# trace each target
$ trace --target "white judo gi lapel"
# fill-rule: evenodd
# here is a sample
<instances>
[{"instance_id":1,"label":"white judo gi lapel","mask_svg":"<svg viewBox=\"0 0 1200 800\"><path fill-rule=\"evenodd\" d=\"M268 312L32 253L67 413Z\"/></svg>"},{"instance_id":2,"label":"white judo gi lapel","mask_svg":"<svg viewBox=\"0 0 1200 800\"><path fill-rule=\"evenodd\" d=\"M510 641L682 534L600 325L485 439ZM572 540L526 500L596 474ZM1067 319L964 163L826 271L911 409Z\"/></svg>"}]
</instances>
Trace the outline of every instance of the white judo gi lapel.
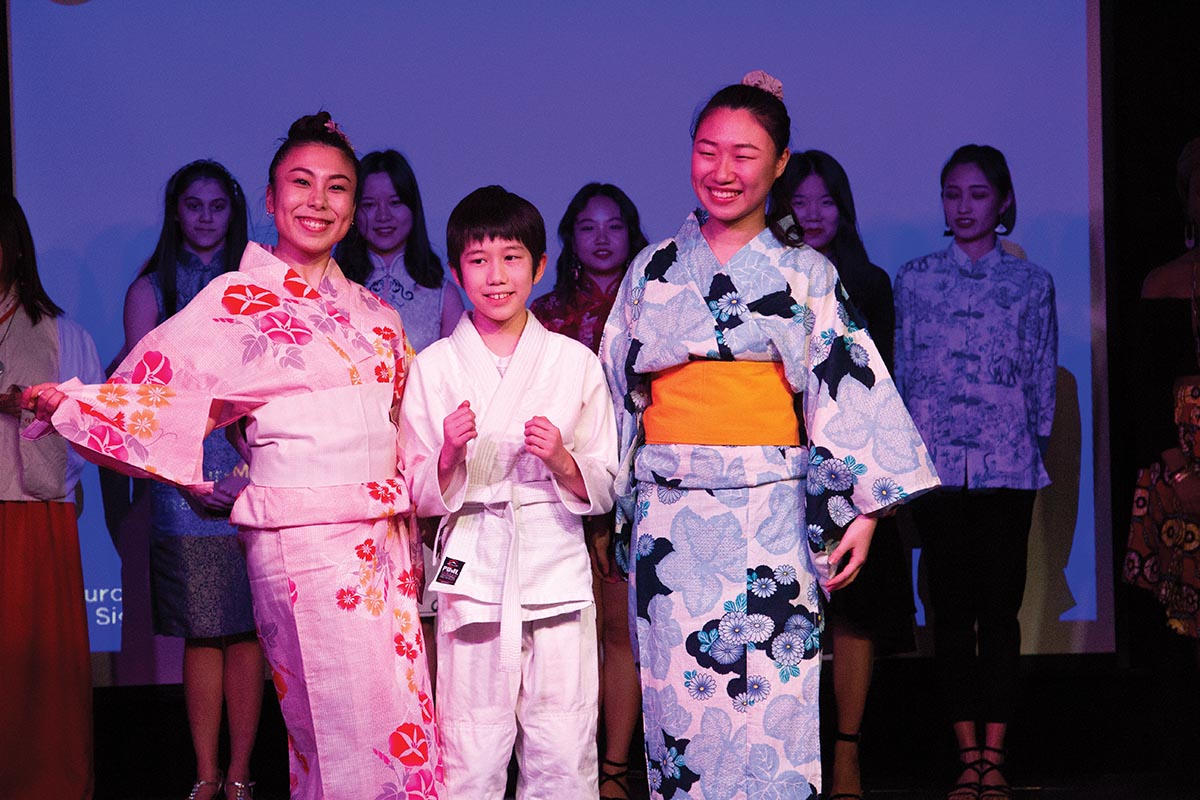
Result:
<instances>
[{"instance_id":1,"label":"white judo gi lapel","mask_svg":"<svg viewBox=\"0 0 1200 800\"><path fill-rule=\"evenodd\" d=\"M526 324L504 375L500 376L493 356L471 322L465 316L449 337L462 357L464 366L478 383L483 408L477 419L478 435L468 452L466 504L506 505L506 514L511 515L511 534L501 598L500 649L500 670L517 672L520 667L521 613L519 550L520 530L520 509L525 487L513 486L509 480L497 481L497 459L505 434L526 421L514 419L542 363L550 335L528 310ZM468 514L459 524L473 525L479 523L476 514Z\"/></svg>"}]
</instances>

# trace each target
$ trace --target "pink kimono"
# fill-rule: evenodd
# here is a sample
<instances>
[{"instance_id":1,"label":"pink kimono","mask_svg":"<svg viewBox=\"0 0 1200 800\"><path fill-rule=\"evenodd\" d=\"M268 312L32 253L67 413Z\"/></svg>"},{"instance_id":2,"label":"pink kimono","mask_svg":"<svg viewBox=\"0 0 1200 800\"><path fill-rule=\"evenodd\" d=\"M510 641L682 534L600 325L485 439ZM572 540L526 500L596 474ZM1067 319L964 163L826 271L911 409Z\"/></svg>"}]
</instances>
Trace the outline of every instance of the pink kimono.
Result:
<instances>
[{"instance_id":1,"label":"pink kimono","mask_svg":"<svg viewBox=\"0 0 1200 800\"><path fill-rule=\"evenodd\" d=\"M190 304L144 338L106 384L87 387L74 380L60 387L76 402L64 402L52 420L58 431L96 462L135 476L152 477L202 492L212 490L202 477L202 442L210 415L219 427L235 422L252 481L231 511L246 551L258 635L269 663L289 735L292 797L305 800L437 798L443 771L415 596L422 583L420 545L406 528L410 497L398 470L395 418L411 354L396 312L361 287L348 281L332 261L318 291L261 246L250 244L237 271L214 279Z\"/></svg>"}]
</instances>

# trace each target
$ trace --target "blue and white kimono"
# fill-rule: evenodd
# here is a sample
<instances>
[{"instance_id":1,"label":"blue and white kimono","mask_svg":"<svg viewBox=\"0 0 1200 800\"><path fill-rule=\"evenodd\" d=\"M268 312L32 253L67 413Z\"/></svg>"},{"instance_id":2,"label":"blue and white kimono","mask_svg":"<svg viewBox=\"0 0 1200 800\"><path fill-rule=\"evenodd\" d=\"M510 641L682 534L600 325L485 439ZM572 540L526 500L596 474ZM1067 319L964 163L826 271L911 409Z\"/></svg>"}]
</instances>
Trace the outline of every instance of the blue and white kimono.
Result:
<instances>
[{"instance_id":1,"label":"blue and white kimono","mask_svg":"<svg viewBox=\"0 0 1200 800\"><path fill-rule=\"evenodd\" d=\"M617 479L618 525L627 535L618 546L618 561L631 569L631 619L635 619L643 698L647 767L652 797L673 799L810 798L821 784L818 709L823 585L830 575L827 555L855 517L937 486L935 469L878 353L841 288L835 267L809 247L785 247L766 229L721 266L692 215L674 237L644 250L631 264L607 324L600 353L616 407L623 467ZM781 362L809 440L805 446L716 446L644 443L642 420L653 375L695 359Z\"/></svg>"}]
</instances>

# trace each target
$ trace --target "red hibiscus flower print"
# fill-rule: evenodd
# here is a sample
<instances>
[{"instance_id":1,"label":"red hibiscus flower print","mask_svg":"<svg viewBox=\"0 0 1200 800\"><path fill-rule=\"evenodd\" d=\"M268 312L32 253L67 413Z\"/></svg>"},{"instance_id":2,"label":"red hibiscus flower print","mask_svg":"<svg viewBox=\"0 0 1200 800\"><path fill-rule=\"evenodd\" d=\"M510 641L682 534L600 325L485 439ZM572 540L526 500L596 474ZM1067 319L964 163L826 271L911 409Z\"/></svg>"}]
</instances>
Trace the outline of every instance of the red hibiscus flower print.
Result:
<instances>
[{"instance_id":1,"label":"red hibiscus flower print","mask_svg":"<svg viewBox=\"0 0 1200 800\"><path fill-rule=\"evenodd\" d=\"M422 728L413 723L403 723L389 736L389 751L395 757L406 767L415 768L427 765L429 756L429 745L428 736Z\"/></svg>"},{"instance_id":2,"label":"red hibiscus flower print","mask_svg":"<svg viewBox=\"0 0 1200 800\"><path fill-rule=\"evenodd\" d=\"M272 670L272 680L277 696L278 700L282 701L288 692L288 688L285 677L279 670Z\"/></svg>"},{"instance_id":3,"label":"red hibiscus flower print","mask_svg":"<svg viewBox=\"0 0 1200 800\"><path fill-rule=\"evenodd\" d=\"M346 587L337 591L337 606L343 610L352 611L358 606L362 599L360 594L355 587Z\"/></svg>"},{"instance_id":4,"label":"red hibiscus flower print","mask_svg":"<svg viewBox=\"0 0 1200 800\"><path fill-rule=\"evenodd\" d=\"M229 286L224 293L221 303L232 315L252 315L280 306L280 301L279 297L267 289L250 284Z\"/></svg>"},{"instance_id":5,"label":"red hibiscus flower print","mask_svg":"<svg viewBox=\"0 0 1200 800\"><path fill-rule=\"evenodd\" d=\"M291 604L294 608L298 598L298 591L295 583L289 577L288 581L289 591L289 596Z\"/></svg>"},{"instance_id":6,"label":"red hibiscus flower print","mask_svg":"<svg viewBox=\"0 0 1200 800\"><path fill-rule=\"evenodd\" d=\"M381 484L376 482L372 482L367 484L370 496L375 499L386 505L390 505L394 504L396 498L392 487L385 483Z\"/></svg>"},{"instance_id":7,"label":"red hibiscus flower print","mask_svg":"<svg viewBox=\"0 0 1200 800\"><path fill-rule=\"evenodd\" d=\"M173 373L169 359L161 353L156 351L149 351L143 355L141 359L134 368L131 378L132 382L138 384L158 384L165 385L170 383Z\"/></svg>"},{"instance_id":8,"label":"red hibiscus flower print","mask_svg":"<svg viewBox=\"0 0 1200 800\"><path fill-rule=\"evenodd\" d=\"M304 323L281 310L276 310L263 315L258 322L259 329L272 341L283 344L305 345L313 339L312 332Z\"/></svg>"},{"instance_id":9,"label":"red hibiscus flower print","mask_svg":"<svg viewBox=\"0 0 1200 800\"><path fill-rule=\"evenodd\" d=\"M112 428L107 426L98 425L91 427L88 431L87 447L95 451L118 460L125 460L128 454L124 444L124 438Z\"/></svg>"},{"instance_id":10,"label":"red hibiscus flower print","mask_svg":"<svg viewBox=\"0 0 1200 800\"><path fill-rule=\"evenodd\" d=\"M385 341L390 341L398 336L395 331L389 327L385 326L377 326L372 329L374 333L381 337Z\"/></svg>"},{"instance_id":11,"label":"red hibiscus flower print","mask_svg":"<svg viewBox=\"0 0 1200 800\"><path fill-rule=\"evenodd\" d=\"M295 297L301 297L307 299L319 299L320 295L293 269L289 268L285 274L284 281L284 286L291 295Z\"/></svg>"},{"instance_id":12,"label":"red hibiscus flower print","mask_svg":"<svg viewBox=\"0 0 1200 800\"><path fill-rule=\"evenodd\" d=\"M369 538L355 548L356 554L360 560L367 561L373 561L376 556L376 547L373 539Z\"/></svg>"},{"instance_id":13,"label":"red hibiscus flower print","mask_svg":"<svg viewBox=\"0 0 1200 800\"><path fill-rule=\"evenodd\" d=\"M382 362L375 367L376 382L381 383L388 383L392 381L391 371L386 363Z\"/></svg>"},{"instance_id":14,"label":"red hibiscus flower print","mask_svg":"<svg viewBox=\"0 0 1200 800\"><path fill-rule=\"evenodd\" d=\"M416 575L413 570L404 570L399 574L397 582L397 588L404 596L415 597L418 588Z\"/></svg>"}]
</instances>

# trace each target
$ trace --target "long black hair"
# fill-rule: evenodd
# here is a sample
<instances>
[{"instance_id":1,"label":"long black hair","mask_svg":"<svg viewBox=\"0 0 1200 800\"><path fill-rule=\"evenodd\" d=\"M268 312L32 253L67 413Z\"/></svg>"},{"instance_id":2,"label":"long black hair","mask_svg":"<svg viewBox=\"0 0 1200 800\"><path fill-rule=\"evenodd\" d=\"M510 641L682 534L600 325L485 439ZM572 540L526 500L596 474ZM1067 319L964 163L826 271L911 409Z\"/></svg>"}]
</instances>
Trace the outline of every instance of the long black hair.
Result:
<instances>
[{"instance_id":1,"label":"long black hair","mask_svg":"<svg viewBox=\"0 0 1200 800\"><path fill-rule=\"evenodd\" d=\"M693 142L700 124L714 111L721 108L733 110L745 110L751 113L768 134L774 144L776 158L780 157L789 147L791 125L790 116L782 100L767 90L754 86L739 83L727 86L715 93L696 116L690 131ZM790 206L790 195L784 195L780 189L782 175L772 186L767 199L766 220L768 227L779 242L787 246L801 246L802 234L795 225Z\"/></svg>"},{"instance_id":2,"label":"long black hair","mask_svg":"<svg viewBox=\"0 0 1200 800\"><path fill-rule=\"evenodd\" d=\"M417 181L408 160L399 152L390 149L368 153L358 164L359 180L355 199L357 208L361 201L366 178L373 174L382 173L388 176L399 200L408 207L412 215L412 228L404 246L404 261L406 270L415 282L428 288L441 288L445 277L444 267L432 248L428 234L425 214ZM335 256L346 277L361 284L365 282L371 271L368 242L355 225L338 246Z\"/></svg>"},{"instance_id":3,"label":"long black hair","mask_svg":"<svg viewBox=\"0 0 1200 800\"><path fill-rule=\"evenodd\" d=\"M591 199L600 196L609 198L617 205L621 218L625 225L629 243L627 257L623 268L627 269L634 256L649 244L641 228L640 215L634 203L619 187L606 183L592 182L582 187L571 200L558 226L557 233L561 248L556 264L556 277L555 290L569 303L573 300L582 280L582 270L574 248L574 228L576 220Z\"/></svg>"},{"instance_id":4,"label":"long black hair","mask_svg":"<svg viewBox=\"0 0 1200 800\"><path fill-rule=\"evenodd\" d=\"M863 275L870 265L867 253L857 226L857 216L849 179L844 169L834 157L820 150L809 150L798 154L793 154L779 182L782 194L788 198L789 209L791 200L800 184L812 174L822 179L838 210L838 223L834 238L830 243L833 261L842 275ZM802 230L797 220L797 230Z\"/></svg>"},{"instance_id":5,"label":"long black hair","mask_svg":"<svg viewBox=\"0 0 1200 800\"><path fill-rule=\"evenodd\" d=\"M225 167L216 161L201 158L178 169L167 182L164 193L164 207L162 228L154 252L140 272L138 277L157 272L164 305L164 315L169 318L178 310L177 269L179 253L185 242L178 216L178 200L190 186L198 180L211 179L220 184L230 203L230 218L222 253L222 272L232 271L237 268L248 240L247 207L242 188Z\"/></svg>"},{"instance_id":6,"label":"long black hair","mask_svg":"<svg viewBox=\"0 0 1200 800\"><path fill-rule=\"evenodd\" d=\"M18 201L10 195L0 193L0 285L7 289L14 286L18 302L35 325L44 317L57 318L64 311L52 301L43 287L37 269L35 249L27 219Z\"/></svg>"}]
</instances>

